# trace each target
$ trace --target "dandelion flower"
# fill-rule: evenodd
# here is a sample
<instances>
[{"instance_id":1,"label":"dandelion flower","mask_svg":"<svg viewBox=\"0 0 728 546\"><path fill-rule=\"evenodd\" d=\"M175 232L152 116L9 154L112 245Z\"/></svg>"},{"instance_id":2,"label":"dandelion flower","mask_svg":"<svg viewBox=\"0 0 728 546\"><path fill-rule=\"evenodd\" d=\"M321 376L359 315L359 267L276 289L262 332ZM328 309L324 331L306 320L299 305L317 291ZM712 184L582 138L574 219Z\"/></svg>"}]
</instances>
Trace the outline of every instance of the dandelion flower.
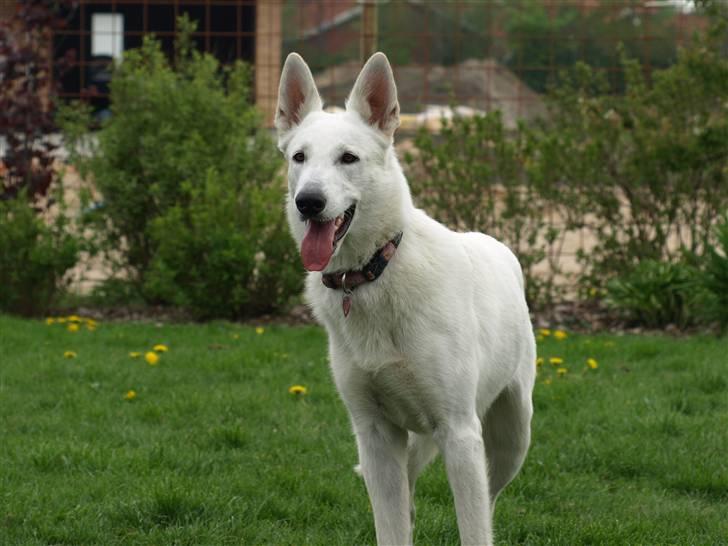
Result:
<instances>
[{"instance_id":1,"label":"dandelion flower","mask_svg":"<svg viewBox=\"0 0 728 546\"><path fill-rule=\"evenodd\" d=\"M239 334L233 334L231 335L232 339L236 339L236 340L240 338Z\"/></svg>"},{"instance_id":2,"label":"dandelion flower","mask_svg":"<svg viewBox=\"0 0 728 546\"><path fill-rule=\"evenodd\" d=\"M64 357L68 359L76 358L77 357L77 353L69 350L70 351L65 351L63 354Z\"/></svg>"},{"instance_id":3,"label":"dandelion flower","mask_svg":"<svg viewBox=\"0 0 728 546\"><path fill-rule=\"evenodd\" d=\"M558 375L560 376L564 376L567 372L568 374L568 369L563 367L561 367L556 370Z\"/></svg>"},{"instance_id":4,"label":"dandelion flower","mask_svg":"<svg viewBox=\"0 0 728 546\"><path fill-rule=\"evenodd\" d=\"M73 323L73 322L68 324L67 329L70 332L76 332L79 330L79 326L77 323Z\"/></svg>"},{"instance_id":5,"label":"dandelion flower","mask_svg":"<svg viewBox=\"0 0 728 546\"><path fill-rule=\"evenodd\" d=\"M538 357L536 360L536 366L539 367L543 365L544 361L545 360L541 357Z\"/></svg>"},{"instance_id":6,"label":"dandelion flower","mask_svg":"<svg viewBox=\"0 0 728 546\"><path fill-rule=\"evenodd\" d=\"M64 317L59 317L58 319L57 317L57 322L60 324L66 323L66 318Z\"/></svg>"},{"instance_id":7,"label":"dandelion flower","mask_svg":"<svg viewBox=\"0 0 728 546\"><path fill-rule=\"evenodd\" d=\"M593 358L588 358L586 362L588 367L591 369L597 369L598 367L598 362Z\"/></svg>"},{"instance_id":8,"label":"dandelion flower","mask_svg":"<svg viewBox=\"0 0 728 546\"><path fill-rule=\"evenodd\" d=\"M543 328L538 330L538 333L540 336L547 337L551 335L551 331L548 329Z\"/></svg>"},{"instance_id":9,"label":"dandelion flower","mask_svg":"<svg viewBox=\"0 0 728 546\"><path fill-rule=\"evenodd\" d=\"M549 363L555 366L557 366L561 364L563 364L563 358L559 357L552 357L550 358L549 359Z\"/></svg>"},{"instance_id":10,"label":"dandelion flower","mask_svg":"<svg viewBox=\"0 0 728 546\"><path fill-rule=\"evenodd\" d=\"M152 366L157 365L158 361L159 363L159 358L160 358L158 354L152 351L145 353L145 359L148 364Z\"/></svg>"},{"instance_id":11,"label":"dandelion flower","mask_svg":"<svg viewBox=\"0 0 728 546\"><path fill-rule=\"evenodd\" d=\"M556 340L560 341L565 339L568 337L567 333L561 330L558 330L554 331L553 336Z\"/></svg>"},{"instance_id":12,"label":"dandelion flower","mask_svg":"<svg viewBox=\"0 0 728 546\"><path fill-rule=\"evenodd\" d=\"M87 323L86 327L88 331L94 331L96 330L96 326L95 324Z\"/></svg>"},{"instance_id":13,"label":"dandelion flower","mask_svg":"<svg viewBox=\"0 0 728 546\"><path fill-rule=\"evenodd\" d=\"M141 352L131 351L133 352L129 352L129 356L132 358L138 358L141 356Z\"/></svg>"},{"instance_id":14,"label":"dandelion flower","mask_svg":"<svg viewBox=\"0 0 728 546\"><path fill-rule=\"evenodd\" d=\"M255 328L255 330L256 334L261 335L265 332L265 329L261 326L259 326Z\"/></svg>"},{"instance_id":15,"label":"dandelion flower","mask_svg":"<svg viewBox=\"0 0 728 546\"><path fill-rule=\"evenodd\" d=\"M549 377L550 378L546 378L543 382L543 384L548 385L550 385L552 383L552 379Z\"/></svg>"},{"instance_id":16,"label":"dandelion flower","mask_svg":"<svg viewBox=\"0 0 728 546\"><path fill-rule=\"evenodd\" d=\"M51 325L55 323L56 321L54 318L50 317L49 317L45 319L45 321L47 325Z\"/></svg>"},{"instance_id":17,"label":"dandelion flower","mask_svg":"<svg viewBox=\"0 0 728 546\"><path fill-rule=\"evenodd\" d=\"M301 385L294 385L290 387L289 387L288 391L290 394L297 395L304 395L308 392L307 391L306 387Z\"/></svg>"},{"instance_id":18,"label":"dandelion flower","mask_svg":"<svg viewBox=\"0 0 728 546\"><path fill-rule=\"evenodd\" d=\"M124 394L123 399L129 401L134 400L137 396L137 394L135 390L129 390Z\"/></svg>"},{"instance_id":19,"label":"dandelion flower","mask_svg":"<svg viewBox=\"0 0 728 546\"><path fill-rule=\"evenodd\" d=\"M70 315L72 316L67 317L68 322L75 323L80 323L82 320L79 316L75 315Z\"/></svg>"},{"instance_id":20,"label":"dandelion flower","mask_svg":"<svg viewBox=\"0 0 728 546\"><path fill-rule=\"evenodd\" d=\"M169 350L167 346L162 344L158 344L153 347L153 351L159 353L167 352Z\"/></svg>"},{"instance_id":21,"label":"dandelion flower","mask_svg":"<svg viewBox=\"0 0 728 546\"><path fill-rule=\"evenodd\" d=\"M539 335L536 337L536 341L538 342L542 342L545 339L543 335Z\"/></svg>"}]
</instances>

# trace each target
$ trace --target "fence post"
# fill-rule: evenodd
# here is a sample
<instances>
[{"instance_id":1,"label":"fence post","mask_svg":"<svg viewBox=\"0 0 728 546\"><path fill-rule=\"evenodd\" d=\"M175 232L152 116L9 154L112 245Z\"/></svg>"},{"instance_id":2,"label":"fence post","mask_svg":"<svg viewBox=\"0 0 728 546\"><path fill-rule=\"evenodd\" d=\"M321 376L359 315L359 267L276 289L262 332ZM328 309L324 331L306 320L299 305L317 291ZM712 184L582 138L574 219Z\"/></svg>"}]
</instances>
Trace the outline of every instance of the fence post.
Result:
<instances>
[{"instance_id":1,"label":"fence post","mask_svg":"<svg viewBox=\"0 0 728 546\"><path fill-rule=\"evenodd\" d=\"M377 0L361 0L362 7L362 11L360 33L360 60L362 64L374 53L377 51L378 43L378 9Z\"/></svg>"}]
</instances>

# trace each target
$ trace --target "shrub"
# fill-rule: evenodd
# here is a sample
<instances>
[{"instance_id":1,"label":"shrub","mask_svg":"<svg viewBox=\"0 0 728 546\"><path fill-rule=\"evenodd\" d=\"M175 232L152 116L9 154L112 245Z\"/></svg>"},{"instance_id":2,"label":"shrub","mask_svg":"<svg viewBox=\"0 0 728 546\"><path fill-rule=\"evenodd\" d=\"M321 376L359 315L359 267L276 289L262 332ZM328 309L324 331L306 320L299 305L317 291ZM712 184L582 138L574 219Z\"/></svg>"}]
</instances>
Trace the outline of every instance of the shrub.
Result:
<instances>
[{"instance_id":1,"label":"shrub","mask_svg":"<svg viewBox=\"0 0 728 546\"><path fill-rule=\"evenodd\" d=\"M0 202L0 310L26 315L37 315L46 312L57 294L64 274L76 263L81 247L80 240L69 231L69 225L63 211L57 213L54 220L47 223L30 205L22 192L18 198Z\"/></svg>"},{"instance_id":2,"label":"shrub","mask_svg":"<svg viewBox=\"0 0 728 546\"><path fill-rule=\"evenodd\" d=\"M60 0L50 3L44 0L28 0L18 4L13 15L0 22L0 134L4 139L6 148L0 162L0 170L3 174L0 180L0 200L16 198L22 192L30 201L45 196L54 180L53 153L57 147L46 137L57 130L53 116L53 111L59 79L57 74L54 79L48 69L48 58L47 42L52 31L62 26L62 20L58 17L57 9L71 5L71 0ZM72 56L70 52L69 57L56 61L56 70L60 72L68 68Z\"/></svg>"},{"instance_id":3,"label":"shrub","mask_svg":"<svg viewBox=\"0 0 728 546\"><path fill-rule=\"evenodd\" d=\"M603 75L581 64L561 88L553 92L551 114L541 129L541 152L535 159L560 192L588 222L588 227L597 242L595 247L580 255L587 284L601 286L607 279L628 273L643 259L675 261L685 252L701 256L709 246L714 219L728 204L728 171L724 167L728 151L728 117L724 116L728 87L728 59L703 42L680 52L678 63L667 69L653 72L653 84L648 85L641 66L635 61L622 58L626 81L625 95L609 96Z\"/></svg>"},{"instance_id":4,"label":"shrub","mask_svg":"<svg viewBox=\"0 0 728 546\"><path fill-rule=\"evenodd\" d=\"M119 252L119 264L148 302L188 305L206 316L239 316L276 308L300 288L300 281L291 282L294 273L300 278L298 260L291 259L292 241L284 228L283 191L278 174L282 163L250 100L249 68L241 62L223 69L212 55L197 53L191 46L190 35L195 27L183 17L177 22L183 33L176 44L175 65L170 64L156 39L148 36L140 49L125 52L124 63L115 68L110 87L112 117L98 134L98 146L88 161L76 154L75 161L92 177L104 198L98 227L105 236L107 250ZM252 258L262 252L266 257L262 265ZM277 276L264 274L269 269L277 272Z\"/></svg>"},{"instance_id":5,"label":"shrub","mask_svg":"<svg viewBox=\"0 0 728 546\"><path fill-rule=\"evenodd\" d=\"M52 31L62 24L56 10L72 3L66 0L51 3L40 0L28 0L19 4L11 16L0 22L0 133L5 141L4 155L0 160L0 310L27 315L44 313L53 302L62 283L63 274L76 263L82 243L70 226L63 207L51 206L53 202L63 203L63 192L58 186L59 172L54 165L55 146L47 136L57 129L52 115L59 78L52 78L47 63L47 43ZM56 63L57 68L67 68L71 58ZM59 191L50 198L54 188Z\"/></svg>"},{"instance_id":6,"label":"shrub","mask_svg":"<svg viewBox=\"0 0 728 546\"><path fill-rule=\"evenodd\" d=\"M674 325L682 328L696 322L700 317L698 307L704 301L699 270L684 262L672 263L648 259L643 261L628 273L607 283L607 303L623 314L625 318L633 323L653 328L659 328Z\"/></svg>"},{"instance_id":7,"label":"shrub","mask_svg":"<svg viewBox=\"0 0 728 546\"><path fill-rule=\"evenodd\" d=\"M728 214L724 214L722 222L716 228L716 245L708 248L705 259L704 286L708 293L706 309L708 316L718 322L722 331L725 331L728 326Z\"/></svg>"},{"instance_id":8,"label":"shrub","mask_svg":"<svg viewBox=\"0 0 728 546\"><path fill-rule=\"evenodd\" d=\"M284 306L291 295L299 290L302 275L298 267L290 265L299 263L297 255L291 244L285 220L281 213L280 186L275 184L248 187L247 182L229 178L212 167L208 172L203 187L190 188L188 204L173 206L152 222L152 240L157 250L145 282L145 293L154 298L192 309L201 317L222 317L233 318L273 311Z\"/></svg>"}]
</instances>

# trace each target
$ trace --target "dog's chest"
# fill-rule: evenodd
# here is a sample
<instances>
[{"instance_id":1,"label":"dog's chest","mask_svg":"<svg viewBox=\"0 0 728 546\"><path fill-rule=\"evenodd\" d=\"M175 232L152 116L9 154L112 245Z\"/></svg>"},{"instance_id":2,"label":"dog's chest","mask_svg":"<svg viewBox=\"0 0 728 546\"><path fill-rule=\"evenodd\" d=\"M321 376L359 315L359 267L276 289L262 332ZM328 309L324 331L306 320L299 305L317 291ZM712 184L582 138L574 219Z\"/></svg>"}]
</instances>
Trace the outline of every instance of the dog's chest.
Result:
<instances>
[{"instance_id":1,"label":"dog's chest","mask_svg":"<svg viewBox=\"0 0 728 546\"><path fill-rule=\"evenodd\" d=\"M381 412L388 420L402 428L419 433L433 432L437 420L434 412L433 397L428 395L428 387L418 375L416 367L412 363L405 361L399 361L383 366L375 372L368 373L368 387ZM429 400L430 404L425 404L424 400Z\"/></svg>"}]
</instances>

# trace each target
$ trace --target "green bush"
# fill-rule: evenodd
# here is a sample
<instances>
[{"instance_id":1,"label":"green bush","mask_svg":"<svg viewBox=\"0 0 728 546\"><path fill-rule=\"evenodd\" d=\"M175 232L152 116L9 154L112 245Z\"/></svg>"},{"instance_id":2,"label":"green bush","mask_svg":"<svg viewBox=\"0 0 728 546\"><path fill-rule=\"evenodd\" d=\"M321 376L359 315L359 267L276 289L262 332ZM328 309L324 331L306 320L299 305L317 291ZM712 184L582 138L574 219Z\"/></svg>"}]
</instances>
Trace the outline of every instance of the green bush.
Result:
<instances>
[{"instance_id":1,"label":"green bush","mask_svg":"<svg viewBox=\"0 0 728 546\"><path fill-rule=\"evenodd\" d=\"M64 275L77 261L81 247L81 242L69 229L68 222L62 211L56 215L54 220L47 224L29 202L23 193L15 199L0 201L0 310L25 315L38 315L46 312L57 296Z\"/></svg>"},{"instance_id":2,"label":"green bush","mask_svg":"<svg viewBox=\"0 0 728 546\"><path fill-rule=\"evenodd\" d=\"M607 283L607 303L625 316L626 319L636 324L652 328L661 328L672 324L681 328L693 324L702 317L699 308L704 300L699 270L684 262L672 263L646 259L628 273Z\"/></svg>"},{"instance_id":3,"label":"green bush","mask_svg":"<svg viewBox=\"0 0 728 546\"><path fill-rule=\"evenodd\" d=\"M651 85L646 81L642 67L635 61L622 58L626 81L625 95L609 96L604 75L584 65L579 65L566 83L552 94L550 116L540 129L539 154L534 157L540 171L562 189L557 196L568 200L583 218L598 244L580 256L588 285L602 286L607 279L628 273L642 259L677 261L684 252L702 256L710 245L713 221L728 204L728 171L724 168L728 153L728 117L724 114L728 94L728 59L706 43L701 42L680 53L678 63L667 69L653 72Z\"/></svg>"},{"instance_id":4,"label":"green bush","mask_svg":"<svg viewBox=\"0 0 728 546\"><path fill-rule=\"evenodd\" d=\"M716 244L708 249L705 260L705 268L704 285L709 295L707 299L707 306L706 310L709 317L717 321L724 332L728 326L728 214L724 214L722 222L716 228Z\"/></svg>"},{"instance_id":5,"label":"green bush","mask_svg":"<svg viewBox=\"0 0 728 546\"><path fill-rule=\"evenodd\" d=\"M225 317L232 318L273 311L282 307L293 293L299 291L302 274L297 266L299 260L290 240L285 221L281 213L280 187L270 184L247 188L247 182L226 176L211 167L202 187L190 188L188 204L173 206L152 222L152 240L157 250L145 282L145 293L149 296L194 310L200 317Z\"/></svg>"},{"instance_id":6,"label":"green bush","mask_svg":"<svg viewBox=\"0 0 728 546\"><path fill-rule=\"evenodd\" d=\"M119 266L148 302L187 305L207 316L235 317L277 308L301 288L299 282L290 281L300 270L298 259L291 259L293 244L284 228L283 189L280 178L281 160L250 99L250 70L241 62L223 69L212 55L199 53L191 47L190 34L195 27L182 17L177 24L183 31L176 45L175 65L168 62L157 40L148 36L140 49L125 52L124 62L115 68L110 88L112 119L98 132L98 145L90 159L74 156L86 174L90 174L104 198L98 225L110 255L119 254ZM261 264L252 258L262 252L266 258Z\"/></svg>"}]
</instances>

